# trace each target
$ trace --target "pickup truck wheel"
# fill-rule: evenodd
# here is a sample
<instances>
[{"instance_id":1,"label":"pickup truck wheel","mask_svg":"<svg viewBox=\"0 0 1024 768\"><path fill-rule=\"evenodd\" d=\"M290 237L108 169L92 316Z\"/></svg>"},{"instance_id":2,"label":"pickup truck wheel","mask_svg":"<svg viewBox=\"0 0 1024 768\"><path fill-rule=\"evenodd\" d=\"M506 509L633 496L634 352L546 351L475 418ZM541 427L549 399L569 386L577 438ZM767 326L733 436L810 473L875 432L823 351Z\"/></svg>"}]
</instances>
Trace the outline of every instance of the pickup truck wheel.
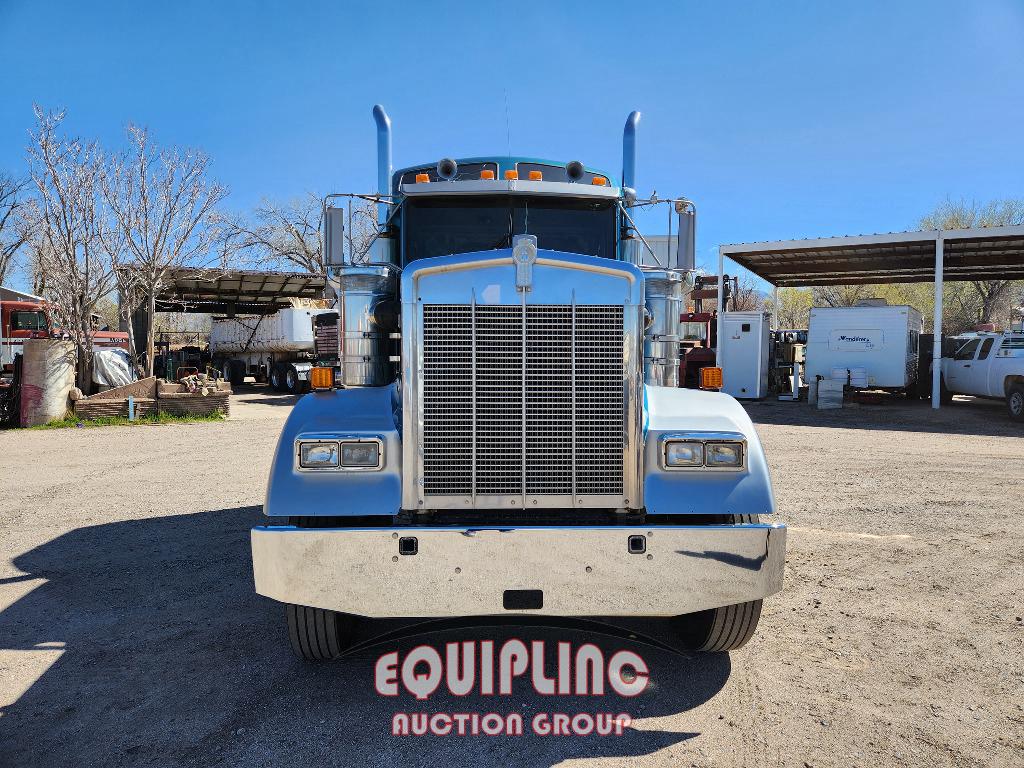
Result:
<instances>
[{"instance_id":1,"label":"pickup truck wheel","mask_svg":"<svg viewBox=\"0 0 1024 768\"><path fill-rule=\"evenodd\" d=\"M755 631L762 609L762 599L718 608L677 617L681 638L688 649L703 652L721 652L739 649L749 641ZM760 522L759 515L728 515L725 524L756 524Z\"/></svg>"},{"instance_id":2,"label":"pickup truck wheel","mask_svg":"<svg viewBox=\"0 0 1024 768\"><path fill-rule=\"evenodd\" d=\"M945 384L944 377L940 377L940 403L947 404L951 403L953 399L953 393L948 390Z\"/></svg>"},{"instance_id":3,"label":"pickup truck wheel","mask_svg":"<svg viewBox=\"0 0 1024 768\"><path fill-rule=\"evenodd\" d=\"M1016 384L1011 387L1007 395L1007 405L1009 414L1012 419L1019 421L1024 421L1024 385Z\"/></svg>"},{"instance_id":4,"label":"pickup truck wheel","mask_svg":"<svg viewBox=\"0 0 1024 768\"><path fill-rule=\"evenodd\" d=\"M305 661L328 661L336 658L351 645L355 621L352 616L328 610L288 604L286 609L290 643L293 651L297 657Z\"/></svg>"}]
</instances>

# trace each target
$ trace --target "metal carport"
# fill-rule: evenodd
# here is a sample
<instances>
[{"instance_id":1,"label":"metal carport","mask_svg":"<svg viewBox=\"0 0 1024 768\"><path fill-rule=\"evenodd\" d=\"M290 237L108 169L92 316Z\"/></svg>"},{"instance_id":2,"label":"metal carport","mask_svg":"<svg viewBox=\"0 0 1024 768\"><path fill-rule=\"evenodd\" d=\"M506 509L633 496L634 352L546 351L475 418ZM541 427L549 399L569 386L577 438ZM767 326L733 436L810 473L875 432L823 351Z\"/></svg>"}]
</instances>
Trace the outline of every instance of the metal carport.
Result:
<instances>
[{"instance_id":1,"label":"metal carport","mask_svg":"<svg viewBox=\"0 0 1024 768\"><path fill-rule=\"evenodd\" d=\"M933 355L936 361L941 359L942 304L944 281L966 281L1000 279L1024 279L1024 225L967 229L937 230L724 245L719 246L719 285L723 280L726 256L772 285L777 308L777 288L877 283L935 282L934 338ZM932 379L932 408L940 408L940 365L934 365ZM723 310L721 289L718 300L718 338L722 335Z\"/></svg>"},{"instance_id":2,"label":"metal carport","mask_svg":"<svg viewBox=\"0 0 1024 768\"><path fill-rule=\"evenodd\" d=\"M268 314L290 305L288 300L292 298L323 298L326 278L308 273L234 270L216 270L196 268L178 268L171 273L156 298L156 311L223 314L232 316L237 312L245 314Z\"/></svg>"}]
</instances>

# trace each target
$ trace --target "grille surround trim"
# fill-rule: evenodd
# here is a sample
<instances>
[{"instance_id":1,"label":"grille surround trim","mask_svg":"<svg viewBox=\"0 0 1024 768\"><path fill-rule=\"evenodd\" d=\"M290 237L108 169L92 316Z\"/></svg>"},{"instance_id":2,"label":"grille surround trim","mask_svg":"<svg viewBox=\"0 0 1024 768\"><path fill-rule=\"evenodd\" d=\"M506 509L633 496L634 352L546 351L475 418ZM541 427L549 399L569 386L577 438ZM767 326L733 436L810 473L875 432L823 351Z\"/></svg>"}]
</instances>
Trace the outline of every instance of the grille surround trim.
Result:
<instances>
[{"instance_id":1,"label":"grille surround trim","mask_svg":"<svg viewBox=\"0 0 1024 768\"><path fill-rule=\"evenodd\" d=\"M449 509L642 509L640 403L642 383L639 372L643 277L633 265L589 257L542 252L536 266L545 272L555 266L561 274L538 275L533 292L516 292L513 265L509 251L477 254L427 260L403 274L403 508L411 510ZM562 376L572 381L576 361L564 359L565 348L532 348L530 357L507 361L511 368L495 368L522 384L504 383L487 388L494 372L480 370L479 334L464 328L464 351L457 374L466 383L463 401L441 400L440 407L463 408L458 428L441 434L430 426L430 408L439 406L427 367L444 358L425 351L424 325L435 321L428 306L445 304L461 308L462 316L454 320L466 324L466 313L474 304L485 313L507 314L522 322L568 311L583 314L614 306L619 318L615 343L621 355L614 395L620 408L621 449L615 457L621 469L621 481L610 494L603 487L568 488L547 482L567 473L577 478L586 450L564 451L570 442L578 448L586 447L580 437L537 432L528 446L524 444L529 432L520 425L535 418L542 422L551 415L546 408L563 409L554 419L564 422L569 409L575 414L580 404L567 398L554 403L532 401L528 413L511 413L522 393L536 382L522 380L528 372L543 377L550 358L563 358ZM445 488L431 470L431 461L444 454L444 440L469 441L472 423L486 423L487 419L512 426L510 433L494 432L495 444L480 444L473 436L473 452L461 475L456 467L441 480L457 475L458 481ZM512 461L524 468L525 477L514 493L507 493L508 472L489 487L488 462L501 458L503 449ZM547 454L566 461L551 470L550 477L534 471ZM495 275L508 278L499 285L504 302L495 302ZM587 413L582 409L574 421L582 432L587 426ZM521 346L531 335L527 332L507 341ZM584 304L576 302L577 295L591 296L599 302ZM456 278L450 280L421 280L423 274ZM484 479L467 489L465 477ZM478 303L481 293L491 300ZM500 403L511 395L514 403ZM493 267L508 265L501 273ZM576 388L588 385L582 378ZM472 390L485 396L471 397ZM455 269L450 263L463 262Z\"/></svg>"}]
</instances>

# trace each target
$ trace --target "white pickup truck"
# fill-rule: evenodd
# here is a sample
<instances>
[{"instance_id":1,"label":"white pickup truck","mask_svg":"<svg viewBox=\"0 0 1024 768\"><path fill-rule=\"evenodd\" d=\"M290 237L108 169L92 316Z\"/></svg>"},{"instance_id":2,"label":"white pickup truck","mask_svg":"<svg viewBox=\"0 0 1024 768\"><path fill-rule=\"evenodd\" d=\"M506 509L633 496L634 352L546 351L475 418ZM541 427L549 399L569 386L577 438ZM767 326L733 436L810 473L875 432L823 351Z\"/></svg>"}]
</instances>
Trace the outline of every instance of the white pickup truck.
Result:
<instances>
[{"instance_id":1,"label":"white pickup truck","mask_svg":"<svg viewBox=\"0 0 1024 768\"><path fill-rule=\"evenodd\" d=\"M958 336L949 340L954 351L951 357L944 357L942 361L942 399L949 399L954 394L962 394L991 398L1005 399L1011 419L1024 421L1024 331L1013 331L1004 333L974 333Z\"/></svg>"}]
</instances>

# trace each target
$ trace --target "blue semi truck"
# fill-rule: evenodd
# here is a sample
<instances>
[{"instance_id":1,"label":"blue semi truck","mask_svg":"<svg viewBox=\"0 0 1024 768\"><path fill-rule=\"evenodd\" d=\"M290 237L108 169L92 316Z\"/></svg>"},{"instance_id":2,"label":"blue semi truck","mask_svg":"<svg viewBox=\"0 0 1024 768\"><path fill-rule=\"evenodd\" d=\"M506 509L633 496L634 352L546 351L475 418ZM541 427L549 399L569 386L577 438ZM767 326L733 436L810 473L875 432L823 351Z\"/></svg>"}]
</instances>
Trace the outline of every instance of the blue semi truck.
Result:
<instances>
[{"instance_id":1,"label":"blue semi truck","mask_svg":"<svg viewBox=\"0 0 1024 768\"><path fill-rule=\"evenodd\" d=\"M749 417L734 399L717 391L678 388L679 319L692 273L694 207L688 200L639 199L635 190L637 112L625 122L622 179L582 163L510 157L449 158L392 172L390 119L377 105L378 189L371 195L331 195L324 202L325 249L340 320L336 363L311 370L312 391L297 403L281 433L266 493L266 522L250 532L256 591L284 603L292 647L303 660L333 659L346 651L358 618L483 616L535 614L578 617L675 616L681 641L695 650L726 651L742 646L756 629L763 599L781 590L787 528L769 520L776 507L764 454ZM672 205L679 224L678 248L659 256L636 229L636 210L658 204ZM378 233L367 258L355 258L349 242L352 199L376 203Z\"/></svg>"}]
</instances>

